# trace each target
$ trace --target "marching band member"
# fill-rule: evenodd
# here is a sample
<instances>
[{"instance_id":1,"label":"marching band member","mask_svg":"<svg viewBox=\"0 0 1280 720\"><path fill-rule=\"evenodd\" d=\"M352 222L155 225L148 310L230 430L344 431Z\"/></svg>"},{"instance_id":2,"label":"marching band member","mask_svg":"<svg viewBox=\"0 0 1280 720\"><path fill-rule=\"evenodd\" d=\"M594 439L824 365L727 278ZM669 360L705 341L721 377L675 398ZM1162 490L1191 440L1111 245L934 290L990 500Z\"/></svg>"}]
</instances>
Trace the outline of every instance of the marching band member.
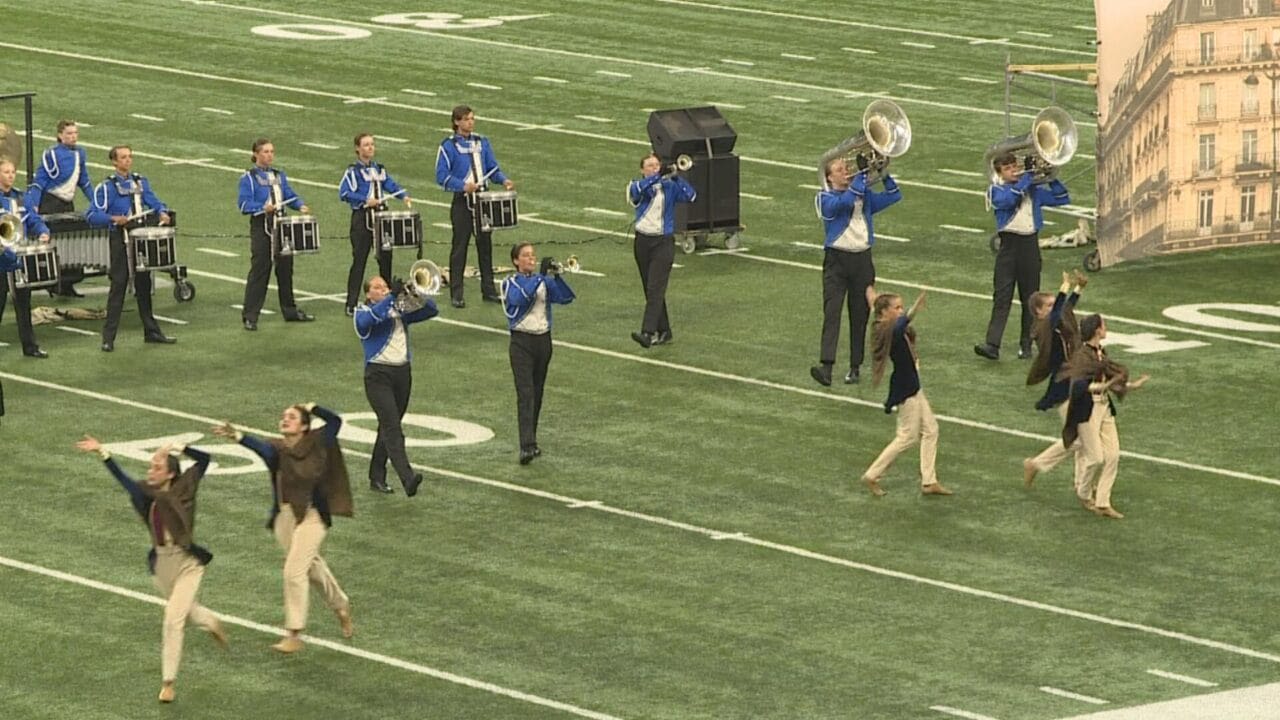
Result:
<instances>
[{"instance_id":1,"label":"marching band member","mask_svg":"<svg viewBox=\"0 0 1280 720\"><path fill-rule=\"evenodd\" d=\"M0 214L11 214L19 218L23 225L24 232L29 241L33 238L42 243L49 243L50 232L39 214L24 205L22 194L13 187L16 176L15 163L3 158L0 162ZM0 289L0 317L3 316L8 295L12 292L19 337L22 344L24 356L44 359L48 357L48 353L40 348L36 339L31 319L31 290L27 288L20 289L13 286L6 273L4 281L5 287Z\"/></svg>"},{"instance_id":2,"label":"marching band member","mask_svg":"<svg viewBox=\"0 0 1280 720\"><path fill-rule=\"evenodd\" d=\"M874 244L873 215L901 200L902 195L895 181L886 172L883 176L884 192L875 192L868 188L865 159L859 156L859 172L853 176L844 158L833 158L825 168L828 188L821 190L815 198L816 211L825 228L823 271L823 321L819 365L811 367L811 376L821 385L830 386L839 339L842 305L847 304L850 323L850 368L844 379L845 384L857 383L865 350L866 328L871 306L875 299L875 270L871 251Z\"/></svg>"},{"instance_id":3,"label":"marching band member","mask_svg":"<svg viewBox=\"0 0 1280 720\"><path fill-rule=\"evenodd\" d=\"M271 647L284 654L294 653L304 648L300 636L307 623L309 597L308 583L317 590L338 619L343 638L351 638L354 632L350 602L319 552L334 515L353 516L353 505L345 462L337 438L343 420L330 410L309 403L285 407L279 425L282 439L264 439L242 433L227 423L212 428L215 435L234 440L258 454L267 466L271 480L272 502L267 528L272 530L286 555L283 572L286 637ZM326 421L323 431L313 432L310 427L313 413Z\"/></svg>"},{"instance_id":4,"label":"marching band member","mask_svg":"<svg viewBox=\"0 0 1280 720\"><path fill-rule=\"evenodd\" d=\"M210 464L210 455L195 448L164 446L153 454L144 483L140 484L131 479L96 438L86 435L76 445L81 451L97 453L109 471L130 496L133 507L149 530L153 546L148 556L148 563L155 587L166 596L162 638L162 685L158 700L168 704L175 699L174 685L181 660L185 626L188 620L205 629L222 649L228 649L227 637L218 617L195 601L206 567L213 557L209 551L193 542L197 490ZM181 471L177 454L184 454L196 462L187 471Z\"/></svg>"},{"instance_id":5,"label":"marching band member","mask_svg":"<svg viewBox=\"0 0 1280 720\"><path fill-rule=\"evenodd\" d=\"M995 261L993 280L993 305L985 341L973 347L978 356L997 361L1003 333L1008 319L1015 284L1022 304L1019 359L1031 358L1031 330L1034 319L1030 298L1040 288L1041 258L1038 235L1043 223L1041 207L1065 205L1071 202L1067 189L1056 177L1046 185L1034 183L1033 156L1029 155L1021 169L1015 153L1005 152L993 158L992 165L1002 182L990 186L987 197L994 214L1001 245Z\"/></svg>"},{"instance_id":6,"label":"marching band member","mask_svg":"<svg viewBox=\"0 0 1280 720\"><path fill-rule=\"evenodd\" d=\"M386 197L399 197L404 200L406 207L413 207L407 191L399 186L382 165L373 160L376 150L374 137L368 133L360 133L353 138L357 160L349 166L340 183L338 197L352 207L350 237L352 249L352 263L348 275L345 308L348 316L353 316L370 249L375 250L381 276L388 279L392 273L392 253L390 249L374 248L374 213L386 209Z\"/></svg>"},{"instance_id":7,"label":"marching band member","mask_svg":"<svg viewBox=\"0 0 1280 720\"><path fill-rule=\"evenodd\" d=\"M259 315L263 306L274 260L281 314L287 322L301 322L314 321L314 317L296 306L293 289L293 258L290 254L274 257L271 236L275 229L275 219L283 214L286 206L308 215L310 209L290 186L285 171L272 167L275 155L273 142L266 138L258 138L252 145L253 166L242 175L239 182L238 206L242 214L250 216L251 264L246 283L242 314L242 323L245 330L256 331Z\"/></svg>"},{"instance_id":8,"label":"marching band member","mask_svg":"<svg viewBox=\"0 0 1280 720\"><path fill-rule=\"evenodd\" d=\"M1037 410L1045 411L1057 407L1063 423L1066 419L1067 403L1070 393L1070 381L1057 376L1066 360L1078 350L1081 343L1079 324L1073 311L1088 280L1077 272L1074 277L1063 271L1061 287L1055 297L1039 291L1032 296L1033 309L1036 317L1035 336L1038 353L1028 374L1026 385L1031 386L1048 379L1044 394L1035 405ZM1033 484L1036 474L1054 469L1071 451L1060 442L1054 441L1037 456L1023 459L1024 483L1028 488Z\"/></svg>"},{"instance_id":9,"label":"marching band member","mask_svg":"<svg viewBox=\"0 0 1280 720\"><path fill-rule=\"evenodd\" d=\"M901 296L890 293L879 294L874 301L876 317L874 328L872 385L878 385L883 376L886 360L892 360L893 366L888 397L884 405L886 414L898 407L896 436L863 474L862 479L874 496L881 497L886 493L878 483L900 453L919 441L920 450L921 493L927 495L953 495L952 491L939 484L935 467L938 430L936 418L921 387L915 333L909 323L926 302L923 290L910 309L904 312Z\"/></svg>"},{"instance_id":10,"label":"marching band member","mask_svg":"<svg viewBox=\"0 0 1280 720\"><path fill-rule=\"evenodd\" d=\"M153 192L147 179L132 171L132 151L128 145L116 145L109 150L109 158L114 165L115 173L100 183L94 191L92 207L85 217L95 227L110 227L110 287L107 306L107 315L103 326L101 350L112 352L130 276L129 263L136 262L136 258L130 256L125 239L125 232L131 224L137 227L142 216L150 212L158 213L160 224L166 225L171 221L166 206ZM144 330L144 343L172 344L177 341L162 332L152 312L151 275L150 271L136 271L133 278L135 295Z\"/></svg>"},{"instance_id":11,"label":"marching band member","mask_svg":"<svg viewBox=\"0 0 1280 720\"><path fill-rule=\"evenodd\" d=\"M75 121L64 119L57 124L57 143L44 151L34 176L32 185L27 190L26 204L43 215L74 212L75 191L78 187L92 204L93 187L89 174L86 149L78 146L78 125ZM72 297L82 297L73 286L84 278L83 269L69 269L61 273L57 294Z\"/></svg>"},{"instance_id":12,"label":"marching band member","mask_svg":"<svg viewBox=\"0 0 1280 720\"><path fill-rule=\"evenodd\" d=\"M665 296L674 260L674 241L675 207L677 203L692 202L696 199L696 190L680 175L663 176L661 161L655 152L643 157L640 166L643 178L628 183L627 200L635 209L635 236L634 255L639 270L646 302L640 331L631 333L632 339L645 348L671 341L672 337L665 300Z\"/></svg>"},{"instance_id":13,"label":"marching band member","mask_svg":"<svg viewBox=\"0 0 1280 720\"><path fill-rule=\"evenodd\" d=\"M510 334L509 356L516 389L520 446L519 461L523 466L542 454L537 442L537 429L546 379L553 348L551 335L552 321L551 304L568 304L576 297L561 275L559 267L551 258L543 259L539 273L534 274L539 265L534 246L529 243L520 243L512 247L511 258L518 272L503 281L502 290Z\"/></svg>"},{"instance_id":14,"label":"marching band member","mask_svg":"<svg viewBox=\"0 0 1280 720\"><path fill-rule=\"evenodd\" d=\"M373 276L364 285L367 302L356 309L354 323L356 332L362 343L365 357L364 380L366 396L378 420L378 430L369 470L370 488L387 494L394 491L386 484L386 465L389 458L398 475L407 496L415 496L423 475L414 472L408 460L401 423L408 406L412 386L411 351L408 334L408 325L435 317L438 313L435 303L427 298L421 308L402 314L396 306L397 297L403 289L403 284L396 280L397 292L393 293L383 277Z\"/></svg>"},{"instance_id":15,"label":"marching band member","mask_svg":"<svg viewBox=\"0 0 1280 720\"><path fill-rule=\"evenodd\" d=\"M452 238L449 285L453 308L466 307L463 292L465 267L469 240L474 233L481 279L482 299L489 302L502 302L494 289L491 232L480 230L476 193L487 190L490 179L511 191L515 184L503 174L495 158L490 142L487 138L474 133L475 119L472 109L465 105L458 105L452 109L453 135L442 140L437 154L436 181L444 189L454 193L451 209Z\"/></svg>"},{"instance_id":16,"label":"marching band member","mask_svg":"<svg viewBox=\"0 0 1280 720\"><path fill-rule=\"evenodd\" d=\"M1111 398L1112 393L1122 398L1131 390L1141 387L1150 377L1145 374L1131 381L1126 367L1109 359L1101 345L1107 334L1105 322L1100 315L1094 314L1083 319L1080 324L1080 335L1084 343L1067 362L1059 376L1070 380L1070 400L1062 435L1063 446L1069 448L1079 439L1081 449L1077 455L1076 490L1082 506L1100 516L1118 520L1125 516L1112 506L1111 493L1117 474L1120 449L1115 419L1115 405Z\"/></svg>"}]
</instances>

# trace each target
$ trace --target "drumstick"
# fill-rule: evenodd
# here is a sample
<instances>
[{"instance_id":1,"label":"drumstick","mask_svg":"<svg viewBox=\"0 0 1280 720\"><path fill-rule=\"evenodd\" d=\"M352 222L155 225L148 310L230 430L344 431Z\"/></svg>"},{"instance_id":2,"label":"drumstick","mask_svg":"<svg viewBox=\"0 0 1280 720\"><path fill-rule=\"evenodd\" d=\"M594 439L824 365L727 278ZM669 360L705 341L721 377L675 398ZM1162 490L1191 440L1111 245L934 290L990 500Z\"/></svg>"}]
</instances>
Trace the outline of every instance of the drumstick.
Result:
<instances>
[{"instance_id":1,"label":"drumstick","mask_svg":"<svg viewBox=\"0 0 1280 720\"><path fill-rule=\"evenodd\" d=\"M146 216L156 211L152 209L149 209L137 214L126 216L126 220L127 222L135 220Z\"/></svg>"}]
</instances>

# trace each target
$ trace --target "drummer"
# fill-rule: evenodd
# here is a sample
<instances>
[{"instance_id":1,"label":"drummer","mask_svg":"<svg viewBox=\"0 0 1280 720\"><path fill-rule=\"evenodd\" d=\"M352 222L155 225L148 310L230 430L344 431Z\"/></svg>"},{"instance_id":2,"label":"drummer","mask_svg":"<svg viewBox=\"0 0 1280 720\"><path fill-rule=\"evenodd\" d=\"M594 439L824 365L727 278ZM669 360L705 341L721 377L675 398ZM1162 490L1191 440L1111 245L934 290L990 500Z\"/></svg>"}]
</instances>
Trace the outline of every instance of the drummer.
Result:
<instances>
[{"instance_id":1,"label":"drummer","mask_svg":"<svg viewBox=\"0 0 1280 720\"><path fill-rule=\"evenodd\" d=\"M406 207L411 208L412 204L406 189L400 187L381 164L373 160L376 151L374 135L361 132L353 138L357 161L348 167L339 186L339 198L352 207L350 238L352 250L352 262L348 277L345 303L347 316L353 316L357 304L369 253L375 241L375 214L387 210L386 197L402 198ZM381 277L389 283L392 276L392 252L389 244L384 247L380 238L376 256Z\"/></svg>"},{"instance_id":2,"label":"drummer","mask_svg":"<svg viewBox=\"0 0 1280 720\"><path fill-rule=\"evenodd\" d=\"M274 167L275 153L274 145L268 138L260 137L252 145L253 166L240 177L238 188L238 206L241 214L249 216L250 244L250 269L247 276L242 313L242 324L246 331L257 331L259 315L263 308L274 261L280 310L285 322L310 322L316 318L297 306L293 288L293 256L284 254L276 255L271 241L278 218L282 217L286 206L304 215L310 214L310 209L290 186L285 171Z\"/></svg>"},{"instance_id":3,"label":"drummer","mask_svg":"<svg viewBox=\"0 0 1280 720\"><path fill-rule=\"evenodd\" d=\"M16 176L15 164L7 159L0 159L0 215L12 214L18 218L28 242L49 243L50 231L34 208L24 207L22 194L13 187ZM4 287L0 287L0 318L3 317L7 296L12 292L19 337L22 344L24 356L42 359L49 356L37 343L31 319L30 300L32 291L28 288L19 288L11 282L7 274L0 277Z\"/></svg>"},{"instance_id":4,"label":"drummer","mask_svg":"<svg viewBox=\"0 0 1280 720\"><path fill-rule=\"evenodd\" d=\"M93 205L85 217L91 226L109 227L110 266L108 272L110 280L106 319L102 331L102 351L112 353L126 292L130 281L129 254L126 247L126 232L142 225L155 213L160 225L168 226L171 220L167 207L153 192L146 178L131 171L133 161L131 147L118 144L110 149L109 158L116 171L94 188ZM150 271L138 270L133 275L134 289L146 343L173 344L177 340L162 333L152 312L152 288Z\"/></svg>"},{"instance_id":5,"label":"drummer","mask_svg":"<svg viewBox=\"0 0 1280 720\"><path fill-rule=\"evenodd\" d=\"M464 308L463 278L470 236L475 235L483 301L501 303L493 278L491 233L480 228L476 193L487 191L490 180L512 191L514 183L504 175L497 163L489 139L474 133L475 117L471 107L459 105L452 109L453 135L442 140L437 156L436 181L444 189L454 193L451 209L452 238L449 285L453 308Z\"/></svg>"}]
</instances>

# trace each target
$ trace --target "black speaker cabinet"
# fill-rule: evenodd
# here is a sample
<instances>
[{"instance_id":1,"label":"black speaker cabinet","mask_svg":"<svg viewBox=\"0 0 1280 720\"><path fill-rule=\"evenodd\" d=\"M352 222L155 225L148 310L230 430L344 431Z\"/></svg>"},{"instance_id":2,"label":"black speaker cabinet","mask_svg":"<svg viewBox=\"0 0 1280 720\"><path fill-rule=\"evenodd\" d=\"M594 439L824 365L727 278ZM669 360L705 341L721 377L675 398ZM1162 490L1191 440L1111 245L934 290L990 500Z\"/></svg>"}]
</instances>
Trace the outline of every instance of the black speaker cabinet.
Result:
<instances>
[{"instance_id":1,"label":"black speaker cabinet","mask_svg":"<svg viewBox=\"0 0 1280 720\"><path fill-rule=\"evenodd\" d=\"M707 155L709 142L712 155L728 154L732 151L736 142L736 133L714 106L653 111L648 122L648 132L653 150L666 161L671 161L680 154Z\"/></svg>"},{"instance_id":2,"label":"black speaker cabinet","mask_svg":"<svg viewBox=\"0 0 1280 720\"><path fill-rule=\"evenodd\" d=\"M692 203L681 203L676 206L675 227L676 232L736 230L740 226L739 209L739 159L735 154L708 158L704 155L695 158L693 167L682 175L697 191L697 199Z\"/></svg>"}]
</instances>

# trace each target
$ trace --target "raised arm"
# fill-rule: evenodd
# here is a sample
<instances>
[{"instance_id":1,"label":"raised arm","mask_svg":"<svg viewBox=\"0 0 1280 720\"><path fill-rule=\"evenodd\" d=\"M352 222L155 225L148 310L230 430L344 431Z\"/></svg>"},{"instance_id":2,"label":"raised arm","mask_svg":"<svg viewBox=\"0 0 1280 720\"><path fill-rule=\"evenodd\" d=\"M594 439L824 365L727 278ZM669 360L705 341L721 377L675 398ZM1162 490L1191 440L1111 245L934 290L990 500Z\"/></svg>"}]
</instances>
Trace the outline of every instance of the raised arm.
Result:
<instances>
[{"instance_id":1,"label":"raised arm","mask_svg":"<svg viewBox=\"0 0 1280 720\"><path fill-rule=\"evenodd\" d=\"M227 421L222 424L213 427L212 431L214 435L235 441L239 444L250 449L260 456L269 469L274 473L278 462L278 455L275 450L270 444L258 437L244 433L236 429Z\"/></svg>"},{"instance_id":2,"label":"raised arm","mask_svg":"<svg viewBox=\"0 0 1280 720\"><path fill-rule=\"evenodd\" d=\"M131 503L138 514L145 517L151 501L143 492L140 486L128 476L96 438L86 434L83 439L76 443L77 449L86 452L96 453L104 463L108 470L130 496Z\"/></svg>"},{"instance_id":3,"label":"raised arm","mask_svg":"<svg viewBox=\"0 0 1280 720\"><path fill-rule=\"evenodd\" d=\"M325 420L325 444L331 446L337 443L338 437L343 421L341 417L335 412L326 408L310 402L307 406L310 412L319 417Z\"/></svg>"}]
</instances>

